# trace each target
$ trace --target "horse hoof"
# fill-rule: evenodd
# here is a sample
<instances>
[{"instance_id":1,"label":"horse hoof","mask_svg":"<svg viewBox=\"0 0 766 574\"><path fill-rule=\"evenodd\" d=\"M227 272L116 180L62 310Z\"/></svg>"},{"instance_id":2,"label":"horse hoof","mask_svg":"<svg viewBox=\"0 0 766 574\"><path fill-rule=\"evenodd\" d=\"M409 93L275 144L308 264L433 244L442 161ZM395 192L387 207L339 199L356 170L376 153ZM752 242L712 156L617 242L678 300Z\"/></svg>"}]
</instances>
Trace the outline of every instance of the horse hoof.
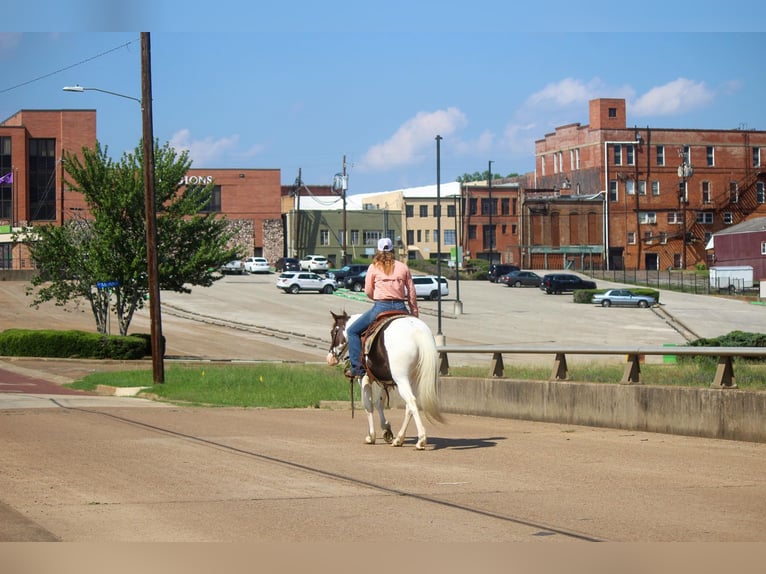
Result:
<instances>
[{"instance_id":1,"label":"horse hoof","mask_svg":"<svg viewBox=\"0 0 766 574\"><path fill-rule=\"evenodd\" d=\"M395 447L401 447L403 444L403 440L398 438L397 438L392 441L391 445Z\"/></svg>"},{"instance_id":2,"label":"horse hoof","mask_svg":"<svg viewBox=\"0 0 766 574\"><path fill-rule=\"evenodd\" d=\"M393 440L394 436L391 430L389 429L390 430L385 430L383 434L383 438L385 442L391 444Z\"/></svg>"},{"instance_id":3,"label":"horse hoof","mask_svg":"<svg viewBox=\"0 0 766 574\"><path fill-rule=\"evenodd\" d=\"M366 444L373 445L375 444L375 437L368 435L365 438L365 440Z\"/></svg>"},{"instance_id":4,"label":"horse hoof","mask_svg":"<svg viewBox=\"0 0 766 574\"><path fill-rule=\"evenodd\" d=\"M425 439L418 441L415 446L416 450L425 450L426 444L427 444Z\"/></svg>"}]
</instances>

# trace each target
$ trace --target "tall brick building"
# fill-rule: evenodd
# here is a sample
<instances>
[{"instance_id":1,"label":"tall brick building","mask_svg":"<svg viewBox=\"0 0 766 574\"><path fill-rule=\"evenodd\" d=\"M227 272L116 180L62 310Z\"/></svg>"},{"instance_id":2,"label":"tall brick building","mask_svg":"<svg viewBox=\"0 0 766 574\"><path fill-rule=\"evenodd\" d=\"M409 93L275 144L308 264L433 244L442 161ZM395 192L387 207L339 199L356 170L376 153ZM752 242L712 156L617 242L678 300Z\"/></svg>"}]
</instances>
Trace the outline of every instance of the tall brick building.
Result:
<instances>
[{"instance_id":1,"label":"tall brick building","mask_svg":"<svg viewBox=\"0 0 766 574\"><path fill-rule=\"evenodd\" d=\"M582 254L575 260L614 269L621 267L647 269L685 268L709 263L705 247L713 233L757 215L766 214L766 131L740 129L722 130L627 127L625 99L595 99L589 103L589 125L571 124L560 127L535 142L536 170L524 192L522 217L529 232L522 237L522 252L566 261L566 251Z\"/></svg>"}]
</instances>

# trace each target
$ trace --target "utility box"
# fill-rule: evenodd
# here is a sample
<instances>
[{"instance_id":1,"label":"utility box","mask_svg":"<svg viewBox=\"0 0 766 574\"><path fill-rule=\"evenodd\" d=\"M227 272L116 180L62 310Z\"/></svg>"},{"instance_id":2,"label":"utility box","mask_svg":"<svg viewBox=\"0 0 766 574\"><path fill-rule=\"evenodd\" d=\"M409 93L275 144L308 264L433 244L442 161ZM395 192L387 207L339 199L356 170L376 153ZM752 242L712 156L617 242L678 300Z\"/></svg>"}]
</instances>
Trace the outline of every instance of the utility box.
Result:
<instances>
[{"instance_id":1,"label":"utility box","mask_svg":"<svg viewBox=\"0 0 766 574\"><path fill-rule=\"evenodd\" d=\"M711 267L709 270L709 279L711 289L717 289L720 291L739 291L753 287L753 266L723 266L721 267Z\"/></svg>"}]
</instances>

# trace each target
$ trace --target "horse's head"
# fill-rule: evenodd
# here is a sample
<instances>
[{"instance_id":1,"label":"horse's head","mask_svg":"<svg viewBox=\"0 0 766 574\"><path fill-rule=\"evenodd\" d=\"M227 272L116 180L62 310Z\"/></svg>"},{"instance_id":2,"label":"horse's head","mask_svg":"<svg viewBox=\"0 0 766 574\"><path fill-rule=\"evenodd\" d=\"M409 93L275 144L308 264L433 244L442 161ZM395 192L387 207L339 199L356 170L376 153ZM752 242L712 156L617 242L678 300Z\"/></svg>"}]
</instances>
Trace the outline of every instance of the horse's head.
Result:
<instances>
[{"instance_id":1,"label":"horse's head","mask_svg":"<svg viewBox=\"0 0 766 574\"><path fill-rule=\"evenodd\" d=\"M330 348L327 357L327 362L332 366L337 365L340 361L347 348L347 342L345 334L345 330L349 317L345 311L341 314L337 314L330 311L333 318L333 323L330 334L331 342Z\"/></svg>"}]
</instances>

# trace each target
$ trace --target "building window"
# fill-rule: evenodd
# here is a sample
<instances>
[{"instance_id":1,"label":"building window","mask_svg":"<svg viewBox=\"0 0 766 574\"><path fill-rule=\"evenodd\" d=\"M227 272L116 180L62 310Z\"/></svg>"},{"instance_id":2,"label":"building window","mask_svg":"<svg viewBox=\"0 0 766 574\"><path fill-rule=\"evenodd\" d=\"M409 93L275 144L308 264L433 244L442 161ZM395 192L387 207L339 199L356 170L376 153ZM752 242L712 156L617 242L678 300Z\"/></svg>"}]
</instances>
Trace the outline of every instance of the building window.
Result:
<instances>
[{"instance_id":1,"label":"building window","mask_svg":"<svg viewBox=\"0 0 766 574\"><path fill-rule=\"evenodd\" d=\"M766 255L766 242L761 242L761 255Z\"/></svg>"},{"instance_id":2,"label":"building window","mask_svg":"<svg viewBox=\"0 0 766 574\"><path fill-rule=\"evenodd\" d=\"M405 211L407 219L408 218L410 218L414 217L414 206L409 204L405 206Z\"/></svg>"},{"instance_id":3,"label":"building window","mask_svg":"<svg viewBox=\"0 0 766 574\"><path fill-rule=\"evenodd\" d=\"M497 215L497 200L493 198L490 202L489 198L481 198L481 209L482 215Z\"/></svg>"},{"instance_id":4,"label":"building window","mask_svg":"<svg viewBox=\"0 0 766 574\"><path fill-rule=\"evenodd\" d=\"M627 195L635 195L635 181L631 179L625 181L625 190Z\"/></svg>"},{"instance_id":5,"label":"building window","mask_svg":"<svg viewBox=\"0 0 766 574\"><path fill-rule=\"evenodd\" d=\"M653 180L651 183L651 192L653 196L659 196L660 194L660 182L657 180Z\"/></svg>"},{"instance_id":6,"label":"building window","mask_svg":"<svg viewBox=\"0 0 766 574\"><path fill-rule=\"evenodd\" d=\"M621 145L614 145L614 165L622 165L622 149Z\"/></svg>"},{"instance_id":7,"label":"building window","mask_svg":"<svg viewBox=\"0 0 766 574\"><path fill-rule=\"evenodd\" d=\"M656 224L656 212L639 212L639 224Z\"/></svg>"},{"instance_id":8,"label":"building window","mask_svg":"<svg viewBox=\"0 0 766 574\"><path fill-rule=\"evenodd\" d=\"M469 215L477 215L478 213L478 202L477 198L470 198L469 201Z\"/></svg>"},{"instance_id":9,"label":"building window","mask_svg":"<svg viewBox=\"0 0 766 574\"><path fill-rule=\"evenodd\" d=\"M516 234L517 236L517 226L516 224L512 224L511 227L511 234L515 236Z\"/></svg>"},{"instance_id":10,"label":"building window","mask_svg":"<svg viewBox=\"0 0 766 574\"><path fill-rule=\"evenodd\" d=\"M320 231L320 245L323 246L328 246L330 245L329 236L330 238L329 230L323 229L321 230Z\"/></svg>"},{"instance_id":11,"label":"building window","mask_svg":"<svg viewBox=\"0 0 766 574\"><path fill-rule=\"evenodd\" d=\"M424 230L424 238L425 242L430 242L430 230Z\"/></svg>"},{"instance_id":12,"label":"building window","mask_svg":"<svg viewBox=\"0 0 766 574\"><path fill-rule=\"evenodd\" d=\"M30 220L53 221L56 217L56 192L55 188L56 142L55 138L31 138L28 143L28 183Z\"/></svg>"},{"instance_id":13,"label":"building window","mask_svg":"<svg viewBox=\"0 0 766 574\"><path fill-rule=\"evenodd\" d=\"M456 216L456 207L453 203L453 205L448 205L447 208L447 217L451 218L455 218Z\"/></svg>"},{"instance_id":14,"label":"building window","mask_svg":"<svg viewBox=\"0 0 766 574\"><path fill-rule=\"evenodd\" d=\"M214 185L209 203L199 212L202 213L217 213L221 211L221 185Z\"/></svg>"},{"instance_id":15,"label":"building window","mask_svg":"<svg viewBox=\"0 0 766 574\"><path fill-rule=\"evenodd\" d=\"M467 231L469 240L476 240L477 238L477 226L475 225L469 225Z\"/></svg>"},{"instance_id":16,"label":"building window","mask_svg":"<svg viewBox=\"0 0 766 574\"><path fill-rule=\"evenodd\" d=\"M696 214L696 222L700 224L712 224L714 220L714 215L712 211L703 211Z\"/></svg>"},{"instance_id":17,"label":"building window","mask_svg":"<svg viewBox=\"0 0 766 574\"><path fill-rule=\"evenodd\" d=\"M5 219L9 220L13 219L12 209L13 201L12 192L13 194L13 183L9 182L0 184L0 219ZM0 137L0 177L4 177L12 173L12 154L11 137ZM8 251L9 258L11 252L9 244ZM11 268L9 267L3 267L0 263L0 268ZM2 250L4 255L6 250ZM2 261L6 261L3 256Z\"/></svg>"},{"instance_id":18,"label":"building window","mask_svg":"<svg viewBox=\"0 0 766 574\"><path fill-rule=\"evenodd\" d=\"M546 167L545 156L541 156L541 173L543 176L546 175Z\"/></svg>"},{"instance_id":19,"label":"building window","mask_svg":"<svg viewBox=\"0 0 766 574\"><path fill-rule=\"evenodd\" d=\"M638 189L639 195L641 195L645 196L646 194L646 181L642 180L638 180Z\"/></svg>"},{"instance_id":20,"label":"building window","mask_svg":"<svg viewBox=\"0 0 766 574\"><path fill-rule=\"evenodd\" d=\"M509 198L502 198L501 201L501 214L504 215L509 215L510 213L510 202Z\"/></svg>"},{"instance_id":21,"label":"building window","mask_svg":"<svg viewBox=\"0 0 766 574\"><path fill-rule=\"evenodd\" d=\"M418 229L417 232L417 243L421 243L422 241L422 230Z\"/></svg>"},{"instance_id":22,"label":"building window","mask_svg":"<svg viewBox=\"0 0 766 574\"><path fill-rule=\"evenodd\" d=\"M440 217L440 207L442 207L438 205L434 205L432 211L434 219L435 218Z\"/></svg>"},{"instance_id":23,"label":"building window","mask_svg":"<svg viewBox=\"0 0 766 574\"><path fill-rule=\"evenodd\" d=\"M439 231L438 229L434 229L433 232L433 242L438 243L440 243Z\"/></svg>"},{"instance_id":24,"label":"building window","mask_svg":"<svg viewBox=\"0 0 766 574\"><path fill-rule=\"evenodd\" d=\"M414 244L414 230L407 230L406 234L406 238L408 246Z\"/></svg>"},{"instance_id":25,"label":"building window","mask_svg":"<svg viewBox=\"0 0 766 574\"><path fill-rule=\"evenodd\" d=\"M353 230L352 228L351 233L350 240L350 244L353 245L357 246L360 244L359 239L360 233L359 235L359 230Z\"/></svg>"},{"instance_id":26,"label":"building window","mask_svg":"<svg viewBox=\"0 0 766 574\"><path fill-rule=\"evenodd\" d=\"M667 213L667 223L673 225L682 224L684 221L684 216L683 212L676 211L672 211Z\"/></svg>"},{"instance_id":27,"label":"building window","mask_svg":"<svg viewBox=\"0 0 766 574\"><path fill-rule=\"evenodd\" d=\"M656 146L656 162L658 166L664 166L665 164L665 153L664 146L660 145Z\"/></svg>"},{"instance_id":28,"label":"building window","mask_svg":"<svg viewBox=\"0 0 766 574\"><path fill-rule=\"evenodd\" d=\"M559 169L558 162L558 156L555 152L553 155L553 172L554 174L558 173Z\"/></svg>"},{"instance_id":29,"label":"building window","mask_svg":"<svg viewBox=\"0 0 766 574\"><path fill-rule=\"evenodd\" d=\"M627 243L630 245L635 245L636 243L636 232L630 230L627 234Z\"/></svg>"},{"instance_id":30,"label":"building window","mask_svg":"<svg viewBox=\"0 0 766 574\"><path fill-rule=\"evenodd\" d=\"M609 200L613 202L618 202L618 184L617 180L609 180Z\"/></svg>"},{"instance_id":31,"label":"building window","mask_svg":"<svg viewBox=\"0 0 766 574\"><path fill-rule=\"evenodd\" d=\"M494 250L496 245L495 236L495 226L483 225L483 249Z\"/></svg>"},{"instance_id":32,"label":"building window","mask_svg":"<svg viewBox=\"0 0 766 574\"><path fill-rule=\"evenodd\" d=\"M723 223L727 225L731 225L733 222L733 213L731 212L724 212L723 215Z\"/></svg>"},{"instance_id":33,"label":"building window","mask_svg":"<svg viewBox=\"0 0 766 574\"><path fill-rule=\"evenodd\" d=\"M653 240L652 232L650 231L645 231L644 234L644 242L648 244L651 244Z\"/></svg>"},{"instance_id":34,"label":"building window","mask_svg":"<svg viewBox=\"0 0 766 574\"><path fill-rule=\"evenodd\" d=\"M706 149L706 158L707 166L712 168L715 164L715 158L714 147L712 146L707 146Z\"/></svg>"},{"instance_id":35,"label":"building window","mask_svg":"<svg viewBox=\"0 0 766 574\"><path fill-rule=\"evenodd\" d=\"M627 165L635 165L635 149L634 145L631 144L626 146L626 161Z\"/></svg>"},{"instance_id":36,"label":"building window","mask_svg":"<svg viewBox=\"0 0 766 574\"><path fill-rule=\"evenodd\" d=\"M420 205L419 208L419 217L424 218L428 217L428 206L426 205Z\"/></svg>"},{"instance_id":37,"label":"building window","mask_svg":"<svg viewBox=\"0 0 766 574\"><path fill-rule=\"evenodd\" d=\"M686 145L684 146L683 147L683 153L682 158L683 162L689 165L691 165L690 154L690 146Z\"/></svg>"},{"instance_id":38,"label":"building window","mask_svg":"<svg viewBox=\"0 0 766 574\"><path fill-rule=\"evenodd\" d=\"M667 232L660 232L659 236L659 240L660 244L667 244Z\"/></svg>"},{"instance_id":39,"label":"building window","mask_svg":"<svg viewBox=\"0 0 766 574\"><path fill-rule=\"evenodd\" d=\"M711 190L709 181L703 181L701 185L702 189L702 203L707 204L711 203Z\"/></svg>"},{"instance_id":40,"label":"building window","mask_svg":"<svg viewBox=\"0 0 766 574\"><path fill-rule=\"evenodd\" d=\"M366 229L363 233L364 245L367 246L377 245L378 240L383 237L383 233L378 230L372 230L368 231Z\"/></svg>"},{"instance_id":41,"label":"building window","mask_svg":"<svg viewBox=\"0 0 766 574\"><path fill-rule=\"evenodd\" d=\"M453 230L444 230L444 244L447 245L452 245L452 246L456 245L456 232L453 228Z\"/></svg>"},{"instance_id":42,"label":"building window","mask_svg":"<svg viewBox=\"0 0 766 574\"><path fill-rule=\"evenodd\" d=\"M766 185L762 182L756 182L756 196L758 204L762 204L766 203Z\"/></svg>"},{"instance_id":43,"label":"building window","mask_svg":"<svg viewBox=\"0 0 766 574\"><path fill-rule=\"evenodd\" d=\"M759 147L753 147L752 150L752 157L753 167L759 167L761 166L760 149Z\"/></svg>"},{"instance_id":44,"label":"building window","mask_svg":"<svg viewBox=\"0 0 766 574\"><path fill-rule=\"evenodd\" d=\"M617 116L617 108L613 107L609 107L611 108L608 108L608 117L611 118L616 118Z\"/></svg>"},{"instance_id":45,"label":"building window","mask_svg":"<svg viewBox=\"0 0 766 574\"><path fill-rule=\"evenodd\" d=\"M739 196L738 191L738 186L736 181L731 181L729 187L730 203L738 203Z\"/></svg>"}]
</instances>

